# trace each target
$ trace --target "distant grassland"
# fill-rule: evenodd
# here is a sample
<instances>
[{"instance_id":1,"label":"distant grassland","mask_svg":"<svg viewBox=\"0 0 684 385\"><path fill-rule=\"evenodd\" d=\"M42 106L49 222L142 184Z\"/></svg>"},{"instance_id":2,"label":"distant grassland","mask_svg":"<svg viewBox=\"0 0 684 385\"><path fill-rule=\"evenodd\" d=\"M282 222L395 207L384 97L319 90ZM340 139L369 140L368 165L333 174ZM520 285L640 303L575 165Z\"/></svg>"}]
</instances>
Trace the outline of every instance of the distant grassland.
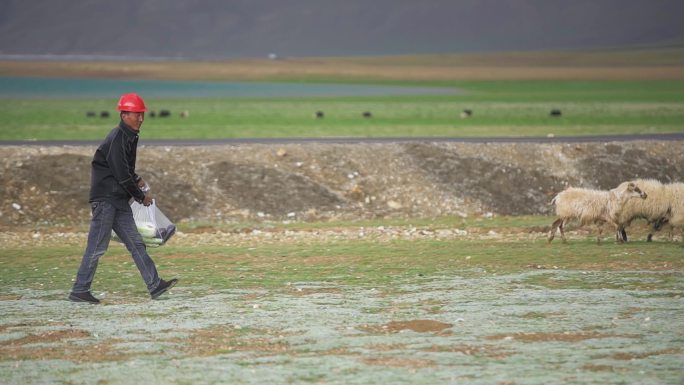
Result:
<instances>
[{"instance_id":1,"label":"distant grassland","mask_svg":"<svg viewBox=\"0 0 684 385\"><path fill-rule=\"evenodd\" d=\"M175 97L146 99L152 109L168 109L175 115L165 119L147 118L144 127L144 139L202 139L268 137L411 136L561 136L684 132L684 50L651 50L630 52L534 53L338 58L318 58L192 62L78 62L50 61L34 62L0 61L0 76L87 77L213 81L253 81L354 83L452 87L465 91L463 95L439 96L338 97L298 98L183 98ZM3 100L0 106L0 140L28 140L100 139L118 120L114 110L117 94L108 99L15 99ZM107 110L113 113L110 119L86 118L85 112ZM459 115L466 108L475 112L470 119L460 119ZM549 111L556 108L562 111L562 118L550 118ZM190 110L190 119L180 119L177 112ZM325 119L313 119L312 114L319 110L325 113ZM363 111L372 111L373 119L362 119Z\"/></svg>"},{"instance_id":2,"label":"distant grassland","mask_svg":"<svg viewBox=\"0 0 684 385\"><path fill-rule=\"evenodd\" d=\"M255 59L215 61L148 61L144 62L62 61L0 61L0 76L94 77L103 78L236 81L241 80L270 81L276 80L323 81L405 81L493 80L684 80L684 48L621 51L559 52L520 52L477 54L454 54L405 56L285 58L280 60Z\"/></svg>"}]
</instances>

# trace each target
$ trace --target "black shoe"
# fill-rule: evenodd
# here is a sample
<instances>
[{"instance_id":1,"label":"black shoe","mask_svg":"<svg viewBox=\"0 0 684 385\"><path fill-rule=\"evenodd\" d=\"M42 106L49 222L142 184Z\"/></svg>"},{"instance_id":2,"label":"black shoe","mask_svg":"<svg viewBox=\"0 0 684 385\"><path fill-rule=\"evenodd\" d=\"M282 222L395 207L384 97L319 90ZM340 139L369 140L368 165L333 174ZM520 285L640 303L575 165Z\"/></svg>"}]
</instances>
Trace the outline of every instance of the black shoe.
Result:
<instances>
[{"instance_id":1,"label":"black shoe","mask_svg":"<svg viewBox=\"0 0 684 385\"><path fill-rule=\"evenodd\" d=\"M178 281L179 280L174 278L168 281L161 279L159 284L156 289L151 292L150 294L152 299L157 299L157 298L168 290L175 286Z\"/></svg>"},{"instance_id":2,"label":"black shoe","mask_svg":"<svg viewBox=\"0 0 684 385\"><path fill-rule=\"evenodd\" d=\"M90 292L78 293L71 292L68 299L74 302L85 302L93 304L99 304L100 300L94 297Z\"/></svg>"}]
</instances>

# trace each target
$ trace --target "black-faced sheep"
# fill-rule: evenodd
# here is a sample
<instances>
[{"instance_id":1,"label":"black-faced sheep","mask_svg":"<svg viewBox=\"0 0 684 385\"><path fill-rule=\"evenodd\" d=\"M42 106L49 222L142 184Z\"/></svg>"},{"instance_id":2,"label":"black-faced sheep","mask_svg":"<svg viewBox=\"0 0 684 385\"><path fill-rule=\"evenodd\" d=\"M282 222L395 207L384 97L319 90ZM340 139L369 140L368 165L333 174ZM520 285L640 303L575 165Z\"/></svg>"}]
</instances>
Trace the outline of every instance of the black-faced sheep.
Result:
<instances>
[{"instance_id":1,"label":"black-faced sheep","mask_svg":"<svg viewBox=\"0 0 684 385\"><path fill-rule=\"evenodd\" d=\"M569 188L556 195L551 202L555 206L558 219L552 223L552 227L548 235L548 243L554 239L557 229L560 230L562 241L566 242L564 231L565 224L572 220L578 220L582 226L596 223L598 230L597 241L600 245L604 224L609 223L614 226L619 212L626 202L633 198L645 199L648 195L643 193L635 183L631 182L619 186L608 191L579 188Z\"/></svg>"},{"instance_id":2,"label":"black-faced sheep","mask_svg":"<svg viewBox=\"0 0 684 385\"><path fill-rule=\"evenodd\" d=\"M628 200L618 214L616 222L617 227L616 236L616 240L621 241L627 241L627 236L625 228L629 226L634 219L644 219L650 224L657 224L662 222L666 217L670 207L670 203L665 190L665 185L654 179L638 179L633 181L649 196L649 199L643 200ZM619 186L623 186L629 182L624 182Z\"/></svg>"},{"instance_id":3,"label":"black-faced sheep","mask_svg":"<svg viewBox=\"0 0 684 385\"><path fill-rule=\"evenodd\" d=\"M684 247L684 183L672 183L665 185L665 191L670 203L670 208L667 215L661 223L662 227L669 227L671 234L677 230L680 231L682 238L682 244ZM649 234L649 241L652 235L653 234ZM659 230L654 227L654 230Z\"/></svg>"},{"instance_id":4,"label":"black-faced sheep","mask_svg":"<svg viewBox=\"0 0 684 385\"><path fill-rule=\"evenodd\" d=\"M647 241L651 241L653 233L664 227L668 227L672 230L684 228L684 183L679 183L663 184L656 180L648 179L646 180L635 180L641 189L648 194L649 198L645 201L637 200L630 200L625 204L618 217L616 238L621 241L627 241L627 237L625 228L629 226L634 219L644 219L653 227L648 235Z\"/></svg>"}]
</instances>

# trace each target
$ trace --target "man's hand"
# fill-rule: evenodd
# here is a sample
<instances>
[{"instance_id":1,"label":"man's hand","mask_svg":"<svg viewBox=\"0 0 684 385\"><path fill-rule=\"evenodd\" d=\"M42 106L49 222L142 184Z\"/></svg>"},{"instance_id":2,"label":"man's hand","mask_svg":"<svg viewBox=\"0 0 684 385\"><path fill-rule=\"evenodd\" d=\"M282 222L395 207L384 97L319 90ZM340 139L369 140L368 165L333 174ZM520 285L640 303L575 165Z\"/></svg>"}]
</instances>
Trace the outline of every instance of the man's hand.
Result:
<instances>
[{"instance_id":1,"label":"man's hand","mask_svg":"<svg viewBox=\"0 0 684 385\"><path fill-rule=\"evenodd\" d=\"M145 181L141 178L137 183L137 185L143 192L147 192L148 189L149 191L149 187L146 188L147 185Z\"/></svg>"},{"instance_id":2,"label":"man's hand","mask_svg":"<svg viewBox=\"0 0 684 385\"><path fill-rule=\"evenodd\" d=\"M146 193L142 203L143 203L144 206L149 206L152 204L153 200L154 199L150 193Z\"/></svg>"}]
</instances>

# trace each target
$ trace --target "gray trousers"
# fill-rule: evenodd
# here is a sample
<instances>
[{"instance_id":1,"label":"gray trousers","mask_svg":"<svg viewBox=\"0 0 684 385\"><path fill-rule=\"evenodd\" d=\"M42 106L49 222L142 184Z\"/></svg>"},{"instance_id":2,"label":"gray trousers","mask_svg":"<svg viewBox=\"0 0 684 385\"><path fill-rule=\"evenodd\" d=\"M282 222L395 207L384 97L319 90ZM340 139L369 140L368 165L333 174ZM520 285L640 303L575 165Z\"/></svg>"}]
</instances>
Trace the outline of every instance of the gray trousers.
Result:
<instances>
[{"instance_id":1,"label":"gray trousers","mask_svg":"<svg viewBox=\"0 0 684 385\"><path fill-rule=\"evenodd\" d=\"M82 293L90 291L91 285L95 275L99 259L108 250L112 229L123 242L130 253L149 291L153 291L161 282L155 264L146 251L146 247L140 234L137 229L130 206L126 205L115 205L107 201L91 202L92 216L86 249L81 262L72 291L76 293Z\"/></svg>"}]
</instances>

